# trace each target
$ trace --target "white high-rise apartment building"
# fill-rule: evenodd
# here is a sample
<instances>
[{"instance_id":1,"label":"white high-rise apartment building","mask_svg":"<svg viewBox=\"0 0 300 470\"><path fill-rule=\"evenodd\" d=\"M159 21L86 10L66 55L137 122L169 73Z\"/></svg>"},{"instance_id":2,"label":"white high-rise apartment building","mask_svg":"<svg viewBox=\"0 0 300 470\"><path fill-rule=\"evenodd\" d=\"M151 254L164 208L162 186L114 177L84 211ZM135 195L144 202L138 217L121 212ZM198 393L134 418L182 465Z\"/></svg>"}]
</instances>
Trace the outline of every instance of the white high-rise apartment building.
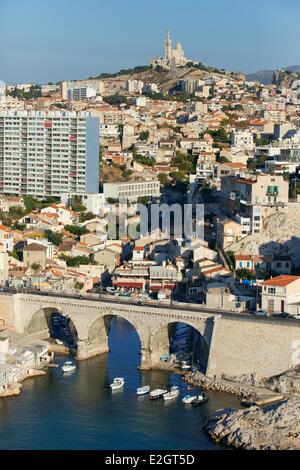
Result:
<instances>
[{"instance_id":1,"label":"white high-rise apartment building","mask_svg":"<svg viewBox=\"0 0 300 470\"><path fill-rule=\"evenodd\" d=\"M0 113L0 193L20 195L29 195L40 198L51 196L59 197L62 193L77 192L75 193L98 192L99 188L99 120L88 113L81 113L61 111L8 111Z\"/></svg>"}]
</instances>

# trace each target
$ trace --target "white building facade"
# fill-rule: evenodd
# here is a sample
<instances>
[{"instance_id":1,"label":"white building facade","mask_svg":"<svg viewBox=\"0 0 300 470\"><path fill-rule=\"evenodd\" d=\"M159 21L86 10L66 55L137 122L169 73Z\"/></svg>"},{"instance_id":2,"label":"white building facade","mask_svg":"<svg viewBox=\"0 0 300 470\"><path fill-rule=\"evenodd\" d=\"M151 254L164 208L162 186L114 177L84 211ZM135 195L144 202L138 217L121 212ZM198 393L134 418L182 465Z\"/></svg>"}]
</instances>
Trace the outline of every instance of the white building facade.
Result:
<instances>
[{"instance_id":1,"label":"white building facade","mask_svg":"<svg viewBox=\"0 0 300 470\"><path fill-rule=\"evenodd\" d=\"M5 194L24 195L29 195L42 198L50 196L60 196L62 192L98 192L99 186L99 120L88 113L84 113L53 111L48 112L36 111L0 112L0 192Z\"/></svg>"},{"instance_id":2,"label":"white building facade","mask_svg":"<svg viewBox=\"0 0 300 470\"><path fill-rule=\"evenodd\" d=\"M106 200L110 199L119 200L127 200L131 202L137 201L140 197L159 198L160 196L160 182L155 180L150 181L135 182L113 183L104 183L103 190L104 196Z\"/></svg>"}]
</instances>

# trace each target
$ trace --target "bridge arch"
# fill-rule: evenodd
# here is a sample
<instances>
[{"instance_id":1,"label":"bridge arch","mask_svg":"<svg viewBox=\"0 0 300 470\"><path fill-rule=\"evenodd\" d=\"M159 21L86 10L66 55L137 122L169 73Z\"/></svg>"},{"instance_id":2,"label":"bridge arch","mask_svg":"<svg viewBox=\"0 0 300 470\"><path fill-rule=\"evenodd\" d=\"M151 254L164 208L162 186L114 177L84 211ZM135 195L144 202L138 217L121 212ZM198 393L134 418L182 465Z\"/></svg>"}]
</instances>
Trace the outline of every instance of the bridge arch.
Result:
<instances>
[{"instance_id":1,"label":"bridge arch","mask_svg":"<svg viewBox=\"0 0 300 470\"><path fill-rule=\"evenodd\" d=\"M97 343L103 352L109 351L109 333L111 322L114 318L119 318L128 322L133 329L136 333L139 339L140 346L142 351L146 344L145 336L141 330L140 325L135 321L131 318L119 311L103 314L99 315L88 327L87 336L87 342L90 348L93 344L96 348Z\"/></svg>"},{"instance_id":2,"label":"bridge arch","mask_svg":"<svg viewBox=\"0 0 300 470\"><path fill-rule=\"evenodd\" d=\"M172 349L172 337L175 330L184 325L191 328L190 332L194 334L195 343L190 349L197 348L197 352L200 360L199 366L204 373L207 367L208 361L212 328L211 323L206 320L201 321L201 319L196 322L192 320L184 319L175 322L174 319L169 319L158 326L155 331L152 332L150 342L150 353L151 357L150 361L152 366L159 363L161 355L168 352L170 353L179 352L173 347Z\"/></svg>"},{"instance_id":3,"label":"bridge arch","mask_svg":"<svg viewBox=\"0 0 300 470\"><path fill-rule=\"evenodd\" d=\"M44 307L37 310L31 317L25 329L25 333L31 336L36 336L43 339L50 337L55 337L59 338L58 331L55 327L55 325L53 322L54 317L57 317L59 319L68 319L67 326L65 328L69 330L72 337L69 342L75 344L77 343L78 334L77 329L72 319L69 315L56 308L52 307Z\"/></svg>"}]
</instances>

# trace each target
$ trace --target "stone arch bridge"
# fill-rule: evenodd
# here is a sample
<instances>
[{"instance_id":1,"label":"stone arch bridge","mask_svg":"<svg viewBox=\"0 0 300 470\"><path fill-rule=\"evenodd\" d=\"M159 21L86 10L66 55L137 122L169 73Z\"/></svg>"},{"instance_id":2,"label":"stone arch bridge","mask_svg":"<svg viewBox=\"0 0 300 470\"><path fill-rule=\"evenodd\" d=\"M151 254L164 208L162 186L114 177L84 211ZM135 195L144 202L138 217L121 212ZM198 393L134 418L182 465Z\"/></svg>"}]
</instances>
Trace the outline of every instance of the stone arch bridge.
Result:
<instances>
[{"instance_id":1,"label":"stone arch bridge","mask_svg":"<svg viewBox=\"0 0 300 470\"><path fill-rule=\"evenodd\" d=\"M116 315L128 321L135 329L139 336L141 344L141 369L150 369L159 361L160 355L169 350L169 332L173 324L181 322L191 326L200 333L208 353L206 373L210 376L217 375L235 376L254 372L263 377L278 374L300 363L300 321L257 318L247 315L242 315L199 309L181 310L177 307L163 308L146 305L137 305L99 300L89 300L51 295L7 294L0 295L0 321L12 326L20 333L44 338L49 336L49 326L51 317L54 312L69 316L77 333L77 358L81 360L100 354L108 352L108 331L110 320Z\"/></svg>"}]
</instances>

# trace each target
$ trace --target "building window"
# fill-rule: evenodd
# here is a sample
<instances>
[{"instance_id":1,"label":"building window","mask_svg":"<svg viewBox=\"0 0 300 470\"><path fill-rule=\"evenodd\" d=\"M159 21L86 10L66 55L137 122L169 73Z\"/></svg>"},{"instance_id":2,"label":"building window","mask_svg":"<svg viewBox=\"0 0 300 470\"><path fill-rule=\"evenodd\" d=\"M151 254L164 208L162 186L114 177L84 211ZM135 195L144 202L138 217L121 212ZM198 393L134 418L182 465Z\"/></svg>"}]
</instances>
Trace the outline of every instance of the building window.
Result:
<instances>
[{"instance_id":1,"label":"building window","mask_svg":"<svg viewBox=\"0 0 300 470\"><path fill-rule=\"evenodd\" d=\"M268 293L271 294L275 294L276 293L276 289L273 287L269 287L268 289Z\"/></svg>"}]
</instances>

